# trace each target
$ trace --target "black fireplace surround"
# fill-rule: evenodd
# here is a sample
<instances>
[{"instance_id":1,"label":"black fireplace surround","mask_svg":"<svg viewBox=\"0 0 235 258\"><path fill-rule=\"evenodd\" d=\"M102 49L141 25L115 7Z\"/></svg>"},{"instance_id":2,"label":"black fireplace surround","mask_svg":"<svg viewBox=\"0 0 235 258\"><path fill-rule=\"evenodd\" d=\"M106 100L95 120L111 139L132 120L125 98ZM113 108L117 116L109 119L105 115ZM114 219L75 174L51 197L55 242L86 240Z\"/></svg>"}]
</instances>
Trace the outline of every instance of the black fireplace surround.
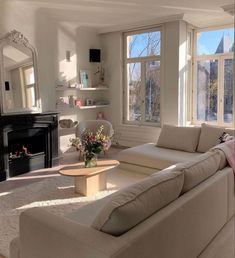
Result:
<instances>
[{"instance_id":1,"label":"black fireplace surround","mask_svg":"<svg viewBox=\"0 0 235 258\"><path fill-rule=\"evenodd\" d=\"M7 116L0 116L0 143L1 141L0 150L0 181L6 180L8 178L31 171L36 169L47 168L59 165L58 150L58 114L55 112L44 112L46 113L34 114L30 114Z\"/></svg>"}]
</instances>

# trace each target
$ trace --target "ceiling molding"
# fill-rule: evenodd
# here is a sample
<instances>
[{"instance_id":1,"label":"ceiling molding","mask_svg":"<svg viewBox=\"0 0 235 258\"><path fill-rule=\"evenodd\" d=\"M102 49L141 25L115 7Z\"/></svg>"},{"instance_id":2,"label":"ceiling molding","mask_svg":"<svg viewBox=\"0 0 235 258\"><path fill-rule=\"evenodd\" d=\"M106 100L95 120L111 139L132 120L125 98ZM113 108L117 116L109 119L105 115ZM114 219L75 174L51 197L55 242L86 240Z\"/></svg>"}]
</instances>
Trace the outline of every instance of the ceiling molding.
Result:
<instances>
[{"instance_id":1,"label":"ceiling molding","mask_svg":"<svg viewBox=\"0 0 235 258\"><path fill-rule=\"evenodd\" d=\"M99 29L97 33L102 34L114 32L119 32L142 28L149 27L156 25L159 25L163 23L175 21L184 20L184 14L177 14L179 15L174 15L156 18L156 19L138 21L138 22L125 25L110 26L108 27Z\"/></svg>"}]
</instances>

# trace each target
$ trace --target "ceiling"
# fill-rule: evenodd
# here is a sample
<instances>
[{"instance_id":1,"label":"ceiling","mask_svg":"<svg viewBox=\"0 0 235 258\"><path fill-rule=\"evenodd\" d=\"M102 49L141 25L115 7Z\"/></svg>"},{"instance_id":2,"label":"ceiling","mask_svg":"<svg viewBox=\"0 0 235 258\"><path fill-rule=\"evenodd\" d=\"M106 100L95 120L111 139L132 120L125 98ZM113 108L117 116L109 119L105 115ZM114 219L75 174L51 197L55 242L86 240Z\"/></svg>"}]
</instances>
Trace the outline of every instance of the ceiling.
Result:
<instances>
[{"instance_id":1,"label":"ceiling","mask_svg":"<svg viewBox=\"0 0 235 258\"><path fill-rule=\"evenodd\" d=\"M31 5L43 11L55 21L69 25L75 28L80 27L89 27L97 29L100 32L107 32L129 28L136 26L140 26L149 25L176 19L182 18L197 27L207 27L215 25L229 24L234 23L234 17L223 10L223 6L229 6L229 9L234 8L233 0L14 0L28 6Z\"/></svg>"}]
</instances>

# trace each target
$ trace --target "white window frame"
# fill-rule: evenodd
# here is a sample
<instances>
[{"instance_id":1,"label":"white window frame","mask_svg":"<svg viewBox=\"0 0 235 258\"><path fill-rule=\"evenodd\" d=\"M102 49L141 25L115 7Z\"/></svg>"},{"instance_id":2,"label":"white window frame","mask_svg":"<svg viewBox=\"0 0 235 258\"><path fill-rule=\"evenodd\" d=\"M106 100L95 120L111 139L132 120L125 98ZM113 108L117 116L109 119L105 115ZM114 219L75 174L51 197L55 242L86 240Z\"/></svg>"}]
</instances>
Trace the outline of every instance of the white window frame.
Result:
<instances>
[{"instance_id":1,"label":"white window frame","mask_svg":"<svg viewBox=\"0 0 235 258\"><path fill-rule=\"evenodd\" d=\"M130 125L136 125L141 126L139 125L150 126L160 126L161 122L161 100L162 96L161 92L162 78L162 70L163 64L162 60L163 52L163 30L161 26L158 26L153 28L147 29L133 30L135 31L127 32L123 33L123 44L124 48L123 55L123 73L124 77L123 82L124 85L123 90L123 101L124 99L123 106L124 106L123 113L123 123ZM145 119L145 90L146 68L146 63L152 61L160 61L160 123L154 122L148 122L144 121ZM154 32L159 31L161 35L160 44L160 55L154 56L156 55L143 57L127 58L127 37L133 35L145 33L150 32ZM141 121L132 121L128 120L129 114L129 98L127 66L130 63L141 63L141 98L142 102L141 111Z\"/></svg>"},{"instance_id":2,"label":"white window frame","mask_svg":"<svg viewBox=\"0 0 235 258\"><path fill-rule=\"evenodd\" d=\"M193 94L192 111L193 109L192 123L196 125L198 125L202 123L206 123L208 124L221 126L232 127L235 122L235 121L232 121L232 123L225 123L224 120L224 60L227 59L234 59L234 53L225 53L205 55L197 55L197 33L226 28L231 28L234 26L230 25L232 26L223 26L203 29L197 30L194 31L194 37L193 60L193 88L192 90ZM197 117L197 62L200 61L204 61L207 60L218 60L218 84L217 107L217 121L210 121L198 120ZM234 113L233 115L233 120L234 118Z\"/></svg>"},{"instance_id":3,"label":"white window frame","mask_svg":"<svg viewBox=\"0 0 235 258\"><path fill-rule=\"evenodd\" d=\"M187 58L186 77L186 86L187 84L186 90L187 108L186 121L186 125L190 125L192 123L193 117L193 104L192 106L193 100L193 80L194 76L193 71L193 63L194 43L194 30L192 26L188 25L187 26Z\"/></svg>"}]
</instances>

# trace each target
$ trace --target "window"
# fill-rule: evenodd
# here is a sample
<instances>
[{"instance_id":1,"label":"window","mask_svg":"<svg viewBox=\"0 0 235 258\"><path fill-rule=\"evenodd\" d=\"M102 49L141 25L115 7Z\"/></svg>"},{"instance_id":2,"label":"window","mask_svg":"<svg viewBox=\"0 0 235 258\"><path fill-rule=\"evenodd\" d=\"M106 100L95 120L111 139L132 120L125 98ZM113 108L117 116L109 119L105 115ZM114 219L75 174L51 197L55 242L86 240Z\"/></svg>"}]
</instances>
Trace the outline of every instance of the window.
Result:
<instances>
[{"instance_id":1,"label":"window","mask_svg":"<svg viewBox=\"0 0 235 258\"><path fill-rule=\"evenodd\" d=\"M197 32L196 35L196 52L194 64L194 73L195 77L194 86L194 123L200 123L204 121L211 123L230 126L233 122L233 66L234 36L234 28L227 28L225 29Z\"/></svg>"},{"instance_id":2,"label":"window","mask_svg":"<svg viewBox=\"0 0 235 258\"><path fill-rule=\"evenodd\" d=\"M154 30L142 31L124 34L125 53L124 60L125 88L124 92L125 96L124 97L126 106L124 113L125 122L131 124L160 124L160 85L161 41L161 32L158 28Z\"/></svg>"},{"instance_id":3,"label":"window","mask_svg":"<svg viewBox=\"0 0 235 258\"><path fill-rule=\"evenodd\" d=\"M34 107L36 106L35 87L35 86L34 67L31 64L30 66L26 66L22 68L23 74L23 88L22 88L24 99L24 106L27 107Z\"/></svg>"}]
</instances>

